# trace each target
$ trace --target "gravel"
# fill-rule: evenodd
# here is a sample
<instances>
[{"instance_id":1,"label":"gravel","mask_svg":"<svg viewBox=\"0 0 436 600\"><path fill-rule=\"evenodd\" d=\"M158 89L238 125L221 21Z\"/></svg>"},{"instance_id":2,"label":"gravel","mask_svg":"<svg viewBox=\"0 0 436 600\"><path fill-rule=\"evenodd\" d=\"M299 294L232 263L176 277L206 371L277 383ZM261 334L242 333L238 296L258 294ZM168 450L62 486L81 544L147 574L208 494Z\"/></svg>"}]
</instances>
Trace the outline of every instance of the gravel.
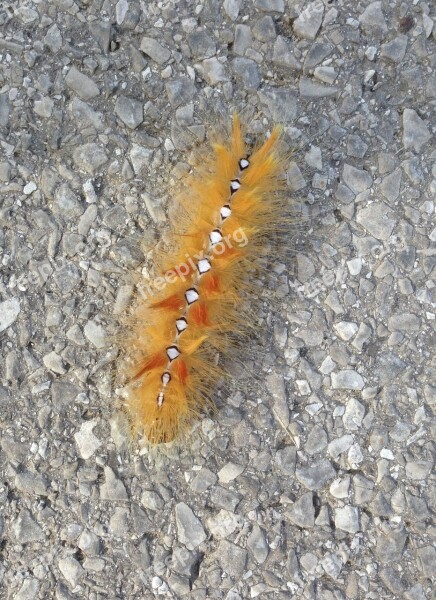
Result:
<instances>
[{"instance_id":1,"label":"gravel","mask_svg":"<svg viewBox=\"0 0 436 600\"><path fill-rule=\"evenodd\" d=\"M0 365L0 590L13 599L182 598L205 599L292 598L429 600L434 597L435 531L435 393L433 357L435 311L434 202L436 187L434 106L436 97L434 8L423 0L342 2L286 2L279 0L184 2L6 0L0 8L0 340L3 360ZM200 156L203 139L236 107L242 112L250 140L270 131L274 122L282 124L285 148L290 151L283 178L285 197L297 199L296 217L278 257L258 276L253 307L259 338L249 339L247 360L222 363L232 377L214 392L218 409L201 420L184 445L157 453L138 447L119 408L123 400L114 372L118 327L167 222L168 201Z\"/></svg>"}]
</instances>

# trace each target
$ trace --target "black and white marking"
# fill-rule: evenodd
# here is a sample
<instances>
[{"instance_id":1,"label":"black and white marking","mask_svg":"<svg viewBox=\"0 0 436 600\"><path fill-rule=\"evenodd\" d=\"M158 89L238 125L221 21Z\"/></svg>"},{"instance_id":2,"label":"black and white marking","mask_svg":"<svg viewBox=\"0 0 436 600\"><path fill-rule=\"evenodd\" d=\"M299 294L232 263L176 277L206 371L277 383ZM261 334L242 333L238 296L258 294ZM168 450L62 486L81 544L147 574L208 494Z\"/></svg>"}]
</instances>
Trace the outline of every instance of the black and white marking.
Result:
<instances>
[{"instance_id":1,"label":"black and white marking","mask_svg":"<svg viewBox=\"0 0 436 600\"><path fill-rule=\"evenodd\" d=\"M212 246L220 242L223 238L221 231L218 229L216 229L211 232L209 236L210 240Z\"/></svg>"},{"instance_id":2,"label":"black and white marking","mask_svg":"<svg viewBox=\"0 0 436 600\"><path fill-rule=\"evenodd\" d=\"M185 296L188 305L190 305L198 300L199 296L198 292L195 288L191 288L186 291Z\"/></svg>"},{"instance_id":3,"label":"black and white marking","mask_svg":"<svg viewBox=\"0 0 436 600\"><path fill-rule=\"evenodd\" d=\"M163 386L166 387L171 380L171 374L167 371L165 372L164 372L161 378Z\"/></svg>"},{"instance_id":4,"label":"black and white marking","mask_svg":"<svg viewBox=\"0 0 436 600\"><path fill-rule=\"evenodd\" d=\"M177 358L180 354L180 352L177 346L174 345L167 348L166 351L168 357L170 361L171 362Z\"/></svg>"},{"instance_id":5,"label":"black and white marking","mask_svg":"<svg viewBox=\"0 0 436 600\"><path fill-rule=\"evenodd\" d=\"M187 330L188 324L186 318L182 317L182 318L176 320L176 327L178 334L182 333L186 328Z\"/></svg>"},{"instance_id":6,"label":"black and white marking","mask_svg":"<svg viewBox=\"0 0 436 600\"><path fill-rule=\"evenodd\" d=\"M230 186L230 190L231 194L234 194L241 186L239 179L234 179L236 180L232 180Z\"/></svg>"},{"instance_id":7,"label":"black and white marking","mask_svg":"<svg viewBox=\"0 0 436 600\"><path fill-rule=\"evenodd\" d=\"M245 158L244 158L240 160L239 163L240 170L242 171L249 167L249 161Z\"/></svg>"},{"instance_id":8,"label":"black and white marking","mask_svg":"<svg viewBox=\"0 0 436 600\"><path fill-rule=\"evenodd\" d=\"M226 204L221 208L220 213L222 220L224 220L230 216L231 214L231 210L230 205Z\"/></svg>"},{"instance_id":9,"label":"black and white marking","mask_svg":"<svg viewBox=\"0 0 436 600\"><path fill-rule=\"evenodd\" d=\"M197 265L197 268L200 275L201 275L207 272L211 269L211 264L209 260L207 259L200 259Z\"/></svg>"}]
</instances>

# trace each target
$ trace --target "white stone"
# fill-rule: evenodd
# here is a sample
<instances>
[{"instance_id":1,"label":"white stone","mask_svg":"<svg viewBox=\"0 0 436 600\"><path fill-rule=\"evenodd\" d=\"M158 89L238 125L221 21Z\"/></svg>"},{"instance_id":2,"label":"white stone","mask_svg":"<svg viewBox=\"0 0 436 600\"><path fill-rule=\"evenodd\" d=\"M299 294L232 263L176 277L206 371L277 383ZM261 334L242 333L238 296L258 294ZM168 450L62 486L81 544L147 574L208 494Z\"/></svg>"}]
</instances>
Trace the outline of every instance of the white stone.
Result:
<instances>
[{"instance_id":1,"label":"white stone","mask_svg":"<svg viewBox=\"0 0 436 600\"><path fill-rule=\"evenodd\" d=\"M76 441L81 457L86 460L90 458L99 447L100 447L102 443L94 434L92 430L97 425L97 419L92 420L83 422L79 431L74 434L75 441Z\"/></svg>"},{"instance_id":2,"label":"white stone","mask_svg":"<svg viewBox=\"0 0 436 600\"><path fill-rule=\"evenodd\" d=\"M0 332L4 331L7 328L14 323L20 312L20 303L18 298L11 298L0 303Z\"/></svg>"},{"instance_id":3,"label":"white stone","mask_svg":"<svg viewBox=\"0 0 436 600\"><path fill-rule=\"evenodd\" d=\"M30 195L31 194L36 190L37 190L37 186L35 182L30 182L26 184L23 189L23 193L26 195Z\"/></svg>"},{"instance_id":4,"label":"white stone","mask_svg":"<svg viewBox=\"0 0 436 600\"><path fill-rule=\"evenodd\" d=\"M338 334L341 339L345 341L349 341L358 331L358 325L353 322L342 321L334 325L334 328Z\"/></svg>"},{"instance_id":5,"label":"white stone","mask_svg":"<svg viewBox=\"0 0 436 600\"><path fill-rule=\"evenodd\" d=\"M244 471L245 467L241 465L229 462L218 472L218 476L219 480L223 483L229 483L235 479Z\"/></svg>"}]
</instances>

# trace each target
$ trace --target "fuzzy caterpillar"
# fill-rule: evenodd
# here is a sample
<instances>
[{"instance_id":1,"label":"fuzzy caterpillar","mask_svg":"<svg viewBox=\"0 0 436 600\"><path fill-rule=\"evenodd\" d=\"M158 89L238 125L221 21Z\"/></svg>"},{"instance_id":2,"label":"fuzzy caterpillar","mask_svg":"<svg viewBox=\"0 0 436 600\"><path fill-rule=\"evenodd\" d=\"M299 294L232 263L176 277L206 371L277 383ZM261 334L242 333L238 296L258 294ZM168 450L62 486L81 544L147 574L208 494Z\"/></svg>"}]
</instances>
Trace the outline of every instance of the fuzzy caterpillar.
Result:
<instances>
[{"instance_id":1,"label":"fuzzy caterpillar","mask_svg":"<svg viewBox=\"0 0 436 600\"><path fill-rule=\"evenodd\" d=\"M246 145L239 119L235 113L229 139L212 144L213 155L202 159L202 167L189 177L186 187L176 198L171 224L171 252L157 254L154 260L157 277L147 299L138 297L123 345L126 359L123 363L124 378L128 380L126 406L133 434L141 434L145 441L153 445L172 441L185 435L208 405L213 405L211 395L216 381L224 374L215 362L216 351L227 353L232 347L235 335L243 334L249 329L250 315L244 307L244 299L251 293L247 274L256 269L256 260L264 254L265 239L278 228L283 217L283 199L277 192L284 186L280 178L286 159L280 145L281 129L276 126L267 140L251 149Z\"/></svg>"}]
</instances>

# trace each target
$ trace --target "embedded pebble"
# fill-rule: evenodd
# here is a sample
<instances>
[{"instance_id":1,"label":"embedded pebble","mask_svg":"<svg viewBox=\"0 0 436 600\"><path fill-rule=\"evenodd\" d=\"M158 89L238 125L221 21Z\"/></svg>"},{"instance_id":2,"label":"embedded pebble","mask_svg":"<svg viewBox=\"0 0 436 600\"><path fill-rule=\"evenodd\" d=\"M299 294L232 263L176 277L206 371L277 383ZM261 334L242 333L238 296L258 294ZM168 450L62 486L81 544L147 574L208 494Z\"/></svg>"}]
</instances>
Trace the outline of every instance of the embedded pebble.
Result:
<instances>
[{"instance_id":1,"label":"embedded pebble","mask_svg":"<svg viewBox=\"0 0 436 600\"><path fill-rule=\"evenodd\" d=\"M331 374L332 381L332 385L334 389L342 389L359 390L363 389L364 385L364 381L361 375L355 371L350 369L344 370Z\"/></svg>"},{"instance_id":2,"label":"embedded pebble","mask_svg":"<svg viewBox=\"0 0 436 600\"><path fill-rule=\"evenodd\" d=\"M14 323L20 313L21 308L19 298L11 298L0 303L0 332L4 331Z\"/></svg>"},{"instance_id":3,"label":"embedded pebble","mask_svg":"<svg viewBox=\"0 0 436 600\"><path fill-rule=\"evenodd\" d=\"M140 49L155 62L161 65L168 61L171 55L170 50L159 43L156 39L149 37L143 37L141 43Z\"/></svg>"},{"instance_id":4,"label":"embedded pebble","mask_svg":"<svg viewBox=\"0 0 436 600\"><path fill-rule=\"evenodd\" d=\"M426 124L420 117L415 110L406 108L403 113L403 144L406 149L410 148L418 152L427 144L431 137L431 134Z\"/></svg>"},{"instance_id":5,"label":"embedded pebble","mask_svg":"<svg viewBox=\"0 0 436 600\"><path fill-rule=\"evenodd\" d=\"M80 455L85 460L90 458L103 443L97 438L93 432L93 428L96 426L97 422L96 420L91 420L82 424L80 430L74 434L74 438L78 447Z\"/></svg>"},{"instance_id":6,"label":"embedded pebble","mask_svg":"<svg viewBox=\"0 0 436 600\"><path fill-rule=\"evenodd\" d=\"M203 542L206 538L206 534L200 521L194 514L190 507L183 502L179 502L175 508L175 514L179 541L185 545L189 549L193 550Z\"/></svg>"},{"instance_id":7,"label":"embedded pebble","mask_svg":"<svg viewBox=\"0 0 436 600\"><path fill-rule=\"evenodd\" d=\"M321 25L324 13L324 7L323 3L315 1L308 4L295 21L294 20L293 26L294 32L301 37L310 40L314 40Z\"/></svg>"},{"instance_id":8,"label":"embedded pebble","mask_svg":"<svg viewBox=\"0 0 436 600\"><path fill-rule=\"evenodd\" d=\"M124 96L119 96L116 101L114 111L124 124L131 129L136 129L143 121L143 104L136 99Z\"/></svg>"},{"instance_id":9,"label":"embedded pebble","mask_svg":"<svg viewBox=\"0 0 436 600\"><path fill-rule=\"evenodd\" d=\"M91 99L99 95L100 91L98 87L92 79L79 71L76 67L72 66L69 70L65 78L67 85L83 100Z\"/></svg>"}]
</instances>

